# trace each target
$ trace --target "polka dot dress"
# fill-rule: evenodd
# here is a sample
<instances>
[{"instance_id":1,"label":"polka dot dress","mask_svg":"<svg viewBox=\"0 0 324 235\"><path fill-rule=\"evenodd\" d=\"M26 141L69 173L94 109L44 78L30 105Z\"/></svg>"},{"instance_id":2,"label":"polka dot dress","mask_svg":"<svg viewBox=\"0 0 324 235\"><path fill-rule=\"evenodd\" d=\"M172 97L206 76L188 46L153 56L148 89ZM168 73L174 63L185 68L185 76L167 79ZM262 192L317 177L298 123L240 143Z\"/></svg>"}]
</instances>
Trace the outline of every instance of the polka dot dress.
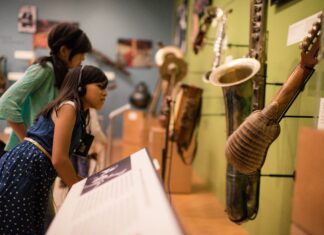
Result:
<instances>
[{"instance_id":1,"label":"polka dot dress","mask_svg":"<svg viewBox=\"0 0 324 235\"><path fill-rule=\"evenodd\" d=\"M45 214L48 208L48 198L49 192L56 176L56 172L51 163L50 159L31 143L26 141L20 144L0 158L0 234L44 234L45 218Z\"/></svg>"}]
</instances>

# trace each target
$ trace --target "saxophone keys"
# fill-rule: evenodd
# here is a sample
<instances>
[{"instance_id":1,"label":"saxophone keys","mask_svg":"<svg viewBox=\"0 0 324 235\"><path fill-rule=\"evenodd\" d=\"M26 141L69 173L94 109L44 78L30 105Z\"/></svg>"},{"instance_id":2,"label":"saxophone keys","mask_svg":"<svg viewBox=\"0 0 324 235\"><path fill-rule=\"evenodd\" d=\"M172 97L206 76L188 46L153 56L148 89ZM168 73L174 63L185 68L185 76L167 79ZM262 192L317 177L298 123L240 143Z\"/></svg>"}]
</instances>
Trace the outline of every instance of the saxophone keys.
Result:
<instances>
[{"instance_id":1,"label":"saxophone keys","mask_svg":"<svg viewBox=\"0 0 324 235\"><path fill-rule=\"evenodd\" d=\"M261 22L261 17L262 17L260 12L256 13L256 14L253 19L254 22Z\"/></svg>"},{"instance_id":2,"label":"saxophone keys","mask_svg":"<svg viewBox=\"0 0 324 235\"><path fill-rule=\"evenodd\" d=\"M261 30L261 23L259 22L254 22L252 28L252 29L254 33L262 31Z\"/></svg>"},{"instance_id":3,"label":"saxophone keys","mask_svg":"<svg viewBox=\"0 0 324 235\"><path fill-rule=\"evenodd\" d=\"M254 13L261 12L262 8L261 6L255 5L254 8Z\"/></svg>"},{"instance_id":4,"label":"saxophone keys","mask_svg":"<svg viewBox=\"0 0 324 235\"><path fill-rule=\"evenodd\" d=\"M252 34L252 38L255 42L259 41L260 37L260 34L258 33L254 33Z\"/></svg>"}]
</instances>

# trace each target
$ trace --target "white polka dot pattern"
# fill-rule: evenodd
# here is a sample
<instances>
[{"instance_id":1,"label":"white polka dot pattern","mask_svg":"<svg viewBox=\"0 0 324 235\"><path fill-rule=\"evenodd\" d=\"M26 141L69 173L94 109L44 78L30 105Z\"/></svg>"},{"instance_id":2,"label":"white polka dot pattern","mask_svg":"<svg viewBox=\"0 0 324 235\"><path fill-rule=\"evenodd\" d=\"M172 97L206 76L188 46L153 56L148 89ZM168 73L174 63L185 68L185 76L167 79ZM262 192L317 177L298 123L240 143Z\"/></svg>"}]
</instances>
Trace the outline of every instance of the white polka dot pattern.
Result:
<instances>
[{"instance_id":1,"label":"white polka dot pattern","mask_svg":"<svg viewBox=\"0 0 324 235\"><path fill-rule=\"evenodd\" d=\"M49 192L56 176L56 173L48 157L40 151L37 147L30 143L25 141L0 158L0 234L44 234L45 213L48 207L48 198Z\"/></svg>"}]
</instances>

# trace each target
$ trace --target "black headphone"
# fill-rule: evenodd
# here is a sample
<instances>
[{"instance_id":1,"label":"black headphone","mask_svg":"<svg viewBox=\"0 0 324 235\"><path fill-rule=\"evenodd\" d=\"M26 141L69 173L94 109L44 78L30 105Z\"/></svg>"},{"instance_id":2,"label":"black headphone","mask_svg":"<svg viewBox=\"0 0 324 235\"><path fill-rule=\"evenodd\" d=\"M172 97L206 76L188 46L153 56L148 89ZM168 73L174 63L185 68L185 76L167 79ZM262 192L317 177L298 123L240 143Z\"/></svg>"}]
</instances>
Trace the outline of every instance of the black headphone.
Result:
<instances>
[{"instance_id":1,"label":"black headphone","mask_svg":"<svg viewBox=\"0 0 324 235\"><path fill-rule=\"evenodd\" d=\"M78 93L80 97L83 97L86 93L86 88L82 83L82 79L81 81L82 76L82 72L84 67L86 66L82 65L80 69L80 71L78 81Z\"/></svg>"}]
</instances>

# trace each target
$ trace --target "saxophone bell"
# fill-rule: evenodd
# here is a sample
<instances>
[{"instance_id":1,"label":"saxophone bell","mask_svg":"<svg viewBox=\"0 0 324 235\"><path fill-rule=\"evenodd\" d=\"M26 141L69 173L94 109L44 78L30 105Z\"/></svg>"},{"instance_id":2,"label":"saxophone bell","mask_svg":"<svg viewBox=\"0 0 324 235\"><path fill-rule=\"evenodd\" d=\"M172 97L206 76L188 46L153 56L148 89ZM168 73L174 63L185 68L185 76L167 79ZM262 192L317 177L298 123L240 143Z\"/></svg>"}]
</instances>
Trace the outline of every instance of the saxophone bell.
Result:
<instances>
[{"instance_id":1,"label":"saxophone bell","mask_svg":"<svg viewBox=\"0 0 324 235\"><path fill-rule=\"evenodd\" d=\"M251 78L259 71L260 67L260 62L253 58L242 58L238 59L235 59L212 70L209 79L212 84L219 87L228 87L238 85L245 82Z\"/></svg>"},{"instance_id":2,"label":"saxophone bell","mask_svg":"<svg viewBox=\"0 0 324 235\"><path fill-rule=\"evenodd\" d=\"M210 76L210 83L215 86L222 87L225 104L225 110L227 126L227 136L230 136L239 126L251 112L252 99L253 91L252 77L257 73L260 68L260 63L258 60L251 58L239 58L241 59L236 59L224 64L213 70Z\"/></svg>"}]
</instances>

